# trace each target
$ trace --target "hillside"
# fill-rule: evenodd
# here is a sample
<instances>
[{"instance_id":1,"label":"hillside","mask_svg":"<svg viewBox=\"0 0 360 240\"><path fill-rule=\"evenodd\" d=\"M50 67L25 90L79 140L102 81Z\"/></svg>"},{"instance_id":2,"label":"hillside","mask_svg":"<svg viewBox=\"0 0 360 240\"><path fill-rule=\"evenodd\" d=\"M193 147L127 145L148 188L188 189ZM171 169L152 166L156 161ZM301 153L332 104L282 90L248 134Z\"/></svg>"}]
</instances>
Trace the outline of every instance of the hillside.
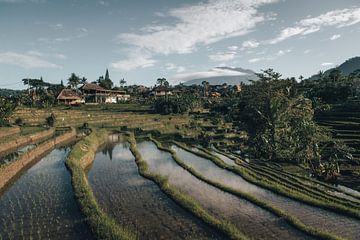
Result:
<instances>
[{"instance_id":1,"label":"hillside","mask_svg":"<svg viewBox=\"0 0 360 240\"><path fill-rule=\"evenodd\" d=\"M343 75L347 76L353 72L360 69L360 57L354 57L347 60L336 68L332 68L325 71L324 74L325 76L329 75L331 71L337 68L338 69L342 72ZM314 80L318 78L319 76L320 75L316 74L309 78L312 80Z\"/></svg>"}]
</instances>

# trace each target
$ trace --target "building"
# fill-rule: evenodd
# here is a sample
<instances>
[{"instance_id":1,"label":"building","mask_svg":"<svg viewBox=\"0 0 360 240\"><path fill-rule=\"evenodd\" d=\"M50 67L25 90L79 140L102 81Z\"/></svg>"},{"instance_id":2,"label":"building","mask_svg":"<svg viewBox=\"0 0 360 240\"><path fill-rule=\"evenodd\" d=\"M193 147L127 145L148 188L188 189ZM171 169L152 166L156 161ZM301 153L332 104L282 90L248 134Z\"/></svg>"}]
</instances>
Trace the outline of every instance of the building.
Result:
<instances>
[{"instance_id":1,"label":"building","mask_svg":"<svg viewBox=\"0 0 360 240\"><path fill-rule=\"evenodd\" d=\"M85 101L85 103L117 103L122 101L126 101L130 99L130 95L126 94L126 92L122 90L111 90L105 89L98 85L94 83L85 83L80 89L84 97Z\"/></svg>"},{"instance_id":2,"label":"building","mask_svg":"<svg viewBox=\"0 0 360 240\"><path fill-rule=\"evenodd\" d=\"M79 104L84 103L84 101L76 92L71 89L63 89L60 93L57 98L58 102L63 104L70 105L75 105Z\"/></svg>"},{"instance_id":3,"label":"building","mask_svg":"<svg viewBox=\"0 0 360 240\"><path fill-rule=\"evenodd\" d=\"M172 93L170 89L168 87L164 86L158 86L153 89L152 94L153 95L156 97L160 97L168 95L172 95Z\"/></svg>"}]
</instances>

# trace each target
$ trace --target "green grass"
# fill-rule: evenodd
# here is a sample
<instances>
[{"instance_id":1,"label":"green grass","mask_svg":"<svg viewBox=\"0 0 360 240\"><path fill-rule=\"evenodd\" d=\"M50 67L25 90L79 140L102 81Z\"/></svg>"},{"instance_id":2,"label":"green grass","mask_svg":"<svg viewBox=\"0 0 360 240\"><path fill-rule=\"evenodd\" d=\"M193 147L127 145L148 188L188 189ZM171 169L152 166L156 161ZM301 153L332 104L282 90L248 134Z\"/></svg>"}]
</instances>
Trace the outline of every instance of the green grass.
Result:
<instances>
[{"instance_id":1,"label":"green grass","mask_svg":"<svg viewBox=\"0 0 360 240\"><path fill-rule=\"evenodd\" d=\"M336 203L326 199L316 199L307 195L303 194L299 192L294 189L288 188L264 178L258 176L250 170L240 166L230 166L225 163L219 158L215 156L207 154L203 152L198 151L194 151L190 148L183 144L175 141L172 141L177 145L182 148L194 154L212 161L221 168L226 169L240 175L246 180L254 184L269 190L273 192L295 200L314 206L327 210L328 210L355 218L360 220L360 213L358 209L350 208L345 206L341 204Z\"/></svg>"},{"instance_id":2,"label":"green grass","mask_svg":"<svg viewBox=\"0 0 360 240\"><path fill-rule=\"evenodd\" d=\"M247 237L236 227L232 224L228 222L222 221L216 218L210 214L196 201L189 196L185 195L175 188L169 184L167 178L159 175L153 174L149 171L147 163L143 159L141 155L136 146L136 141L134 136L131 132L128 136L128 140L130 143L130 149L134 156L139 169L139 173L144 177L149 179L157 183L161 190L171 197L175 201L180 205L191 212L197 217L202 220L206 223L214 227L225 234L231 239L247 239Z\"/></svg>"},{"instance_id":3,"label":"green grass","mask_svg":"<svg viewBox=\"0 0 360 240\"><path fill-rule=\"evenodd\" d=\"M45 128L41 127L23 126L25 127L21 127L21 129L20 133L19 133L12 135L0 138L0 143L4 143L7 142L12 141L20 137L25 136L31 135L37 133L41 131L46 130Z\"/></svg>"},{"instance_id":4,"label":"green grass","mask_svg":"<svg viewBox=\"0 0 360 240\"><path fill-rule=\"evenodd\" d=\"M307 226L304 224L297 218L276 207L261 200L250 194L244 192L237 189L232 188L218 182L209 179L203 176L193 168L187 165L177 156L176 152L168 148L162 146L162 144L156 140L152 138L150 138L157 146L159 149L170 153L175 161L175 162L193 175L199 179L224 191L230 193L246 200L270 212L279 217L284 219L288 224L314 237L321 239L342 239L339 237L322 230Z\"/></svg>"},{"instance_id":5,"label":"green grass","mask_svg":"<svg viewBox=\"0 0 360 240\"><path fill-rule=\"evenodd\" d=\"M100 239L120 239L125 240L136 239L136 235L120 225L105 213L98 204L90 186L89 187L84 168L85 166L82 160L89 159L93 159L98 146L102 144L108 133L104 130L98 130L94 129L93 132L75 145L70 153L66 162L67 167L70 169L72 177L72 183L77 201L83 214L86 216L87 222L95 235Z\"/></svg>"}]
</instances>

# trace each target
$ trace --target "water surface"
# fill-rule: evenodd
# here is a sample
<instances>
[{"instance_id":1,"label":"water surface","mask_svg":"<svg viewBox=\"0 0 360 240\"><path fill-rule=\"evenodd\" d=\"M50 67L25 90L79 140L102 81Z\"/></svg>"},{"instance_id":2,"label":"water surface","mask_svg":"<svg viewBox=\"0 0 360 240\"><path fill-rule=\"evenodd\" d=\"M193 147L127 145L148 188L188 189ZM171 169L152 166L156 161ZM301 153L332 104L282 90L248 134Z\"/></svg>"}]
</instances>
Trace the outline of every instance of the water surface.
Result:
<instances>
[{"instance_id":1,"label":"water surface","mask_svg":"<svg viewBox=\"0 0 360 240\"><path fill-rule=\"evenodd\" d=\"M205 177L221 183L228 186L256 196L258 198L286 211L302 220L305 224L322 229L327 230L333 233L349 239L360 239L360 221L355 219L314 207L299 202L273 193L274 192L269 191L247 181L240 176L234 173L219 167L210 160L198 156L174 145L173 144L172 149L175 150L180 159L200 173Z\"/></svg>"},{"instance_id":2,"label":"water surface","mask_svg":"<svg viewBox=\"0 0 360 240\"><path fill-rule=\"evenodd\" d=\"M308 239L309 237L290 226L282 219L275 216L269 212L251 203L201 181L182 168L174 161L169 153L158 150L155 144L149 141L138 142L138 148L145 161L149 164L149 168L153 172L164 176L168 176L170 184L174 186L197 201L214 216L224 221L230 222L236 226L248 236L253 239Z\"/></svg>"},{"instance_id":3,"label":"water surface","mask_svg":"<svg viewBox=\"0 0 360 240\"><path fill-rule=\"evenodd\" d=\"M104 210L121 224L126 226L137 233L140 239L223 239L223 237L177 204L161 191L155 183L139 175L137 165L127 143L122 138L117 135L111 135L109 141L96 155L94 163L88 173L89 182L100 205Z\"/></svg>"},{"instance_id":4,"label":"water surface","mask_svg":"<svg viewBox=\"0 0 360 240\"><path fill-rule=\"evenodd\" d=\"M72 188L70 175L65 166L65 160L70 148L54 150L29 169L8 188L0 197L0 239L93 239L89 229L86 224L77 206Z\"/></svg>"}]
</instances>

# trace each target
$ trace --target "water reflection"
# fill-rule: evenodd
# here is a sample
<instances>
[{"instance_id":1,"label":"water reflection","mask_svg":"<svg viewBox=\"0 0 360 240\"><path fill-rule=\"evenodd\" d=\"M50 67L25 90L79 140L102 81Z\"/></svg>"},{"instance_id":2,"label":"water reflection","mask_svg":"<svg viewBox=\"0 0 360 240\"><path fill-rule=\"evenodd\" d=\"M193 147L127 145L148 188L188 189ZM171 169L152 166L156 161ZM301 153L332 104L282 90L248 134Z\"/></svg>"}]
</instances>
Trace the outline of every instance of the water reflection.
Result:
<instances>
[{"instance_id":1,"label":"water reflection","mask_svg":"<svg viewBox=\"0 0 360 240\"><path fill-rule=\"evenodd\" d=\"M70 175L66 168L64 162L70 149L56 149L49 154L28 170L0 197L0 239L93 239L83 217L80 213L76 204L72 188Z\"/></svg>"},{"instance_id":2,"label":"water reflection","mask_svg":"<svg viewBox=\"0 0 360 240\"><path fill-rule=\"evenodd\" d=\"M282 209L287 211L301 220L307 225L324 229L349 239L360 239L360 221L314 207L301 203L285 197L280 196L258 186L248 182L240 176L229 171L218 167L218 166L211 161L198 156L174 145L171 148L176 151L177 155L189 166L200 172L204 176L220 183L253 195L262 200L270 203Z\"/></svg>"},{"instance_id":3,"label":"water reflection","mask_svg":"<svg viewBox=\"0 0 360 240\"><path fill-rule=\"evenodd\" d=\"M194 217L188 212L180 207L163 193L154 182L140 176L133 156L129 149L129 144L119 135L110 135L108 141L96 155L95 160L88 174L89 182L99 203L106 213L112 216L120 223L137 232L140 239L220 239L223 238L213 230Z\"/></svg>"},{"instance_id":4,"label":"water reflection","mask_svg":"<svg viewBox=\"0 0 360 240\"><path fill-rule=\"evenodd\" d=\"M244 200L238 198L233 195L224 192L199 180L182 168L176 164L169 153L158 150L154 143L148 141L138 142L138 148L145 161L148 163L151 171L164 176L168 176L170 184L176 187L184 193L190 196L196 200L213 215L222 220L231 222L247 235L254 239L306 239L307 237L300 232L286 224L283 220L278 218L270 213Z\"/></svg>"}]
</instances>

